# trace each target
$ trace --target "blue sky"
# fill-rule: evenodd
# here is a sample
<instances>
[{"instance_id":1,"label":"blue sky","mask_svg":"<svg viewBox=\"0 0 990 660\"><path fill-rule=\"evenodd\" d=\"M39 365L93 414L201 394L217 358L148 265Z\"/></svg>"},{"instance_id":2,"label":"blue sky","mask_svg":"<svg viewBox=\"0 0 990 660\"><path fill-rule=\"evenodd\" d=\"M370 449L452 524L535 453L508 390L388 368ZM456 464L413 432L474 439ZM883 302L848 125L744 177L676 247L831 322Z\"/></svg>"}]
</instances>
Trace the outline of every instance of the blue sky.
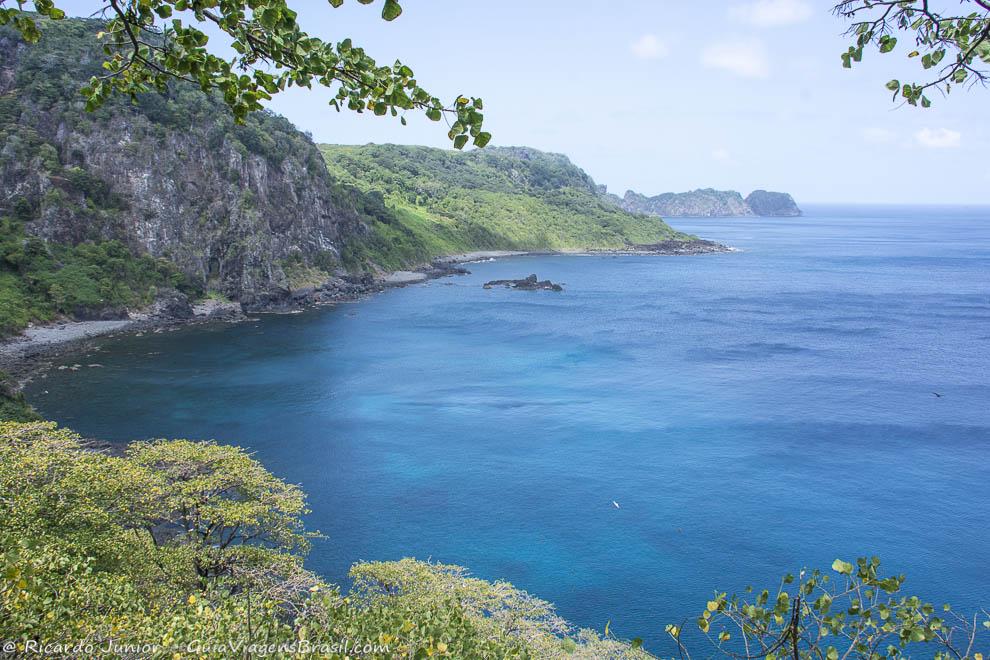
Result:
<instances>
[{"instance_id":1,"label":"blue sky","mask_svg":"<svg viewBox=\"0 0 990 660\"><path fill-rule=\"evenodd\" d=\"M981 90L934 97L934 107L926 110L895 106L883 86L887 80L919 71L900 49L889 55L871 54L854 70L842 70L838 56L848 44L844 24L830 13L830 0L744 0L677 2L670 0L502 0L493 3L456 0L405 0L403 16L390 24L379 19L381 1L367 7L350 0L334 11L324 0L289 0L308 32L334 41L349 36L383 63L399 58L414 69L422 85L444 99L463 93L485 99L486 123L496 145L524 145L563 153L615 193L631 188L647 194L707 187L736 189L745 194L756 188L789 191L800 202L990 203L990 166L986 112L990 92ZM326 105L326 90L290 90L270 105L320 142L351 143L384 142L449 146L443 127L415 116L405 128L396 120L336 113ZM92 6L92 2L72 1L68 8Z\"/></svg>"}]
</instances>

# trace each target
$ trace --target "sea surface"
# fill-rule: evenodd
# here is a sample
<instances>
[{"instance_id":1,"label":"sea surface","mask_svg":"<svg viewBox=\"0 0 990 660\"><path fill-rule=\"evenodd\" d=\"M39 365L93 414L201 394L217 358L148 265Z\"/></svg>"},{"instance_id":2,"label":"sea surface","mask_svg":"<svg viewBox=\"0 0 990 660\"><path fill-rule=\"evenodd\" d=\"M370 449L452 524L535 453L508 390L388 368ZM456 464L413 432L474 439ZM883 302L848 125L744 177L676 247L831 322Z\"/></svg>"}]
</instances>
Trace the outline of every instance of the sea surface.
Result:
<instances>
[{"instance_id":1,"label":"sea surface","mask_svg":"<svg viewBox=\"0 0 990 660\"><path fill-rule=\"evenodd\" d=\"M91 436L119 441L152 437L214 438L248 448L278 476L304 486L312 510L307 523L329 537L316 543L307 566L333 580L344 581L351 562L413 557L463 565L480 577L505 579L555 604L576 625L643 637L656 653L673 653L663 634L664 624L695 620L713 590L774 587L783 573L876 553L890 572L907 574L907 590L966 611L990 605L990 208L822 206L797 219L680 219L674 226L741 249L735 253L690 257L531 256L470 265L473 274L390 291L357 303L287 315L264 315L256 321L108 340L100 353L70 361L104 366L54 372L33 384L28 395L44 414ZM563 293L482 289L484 281L532 274L565 284Z\"/></svg>"}]
</instances>

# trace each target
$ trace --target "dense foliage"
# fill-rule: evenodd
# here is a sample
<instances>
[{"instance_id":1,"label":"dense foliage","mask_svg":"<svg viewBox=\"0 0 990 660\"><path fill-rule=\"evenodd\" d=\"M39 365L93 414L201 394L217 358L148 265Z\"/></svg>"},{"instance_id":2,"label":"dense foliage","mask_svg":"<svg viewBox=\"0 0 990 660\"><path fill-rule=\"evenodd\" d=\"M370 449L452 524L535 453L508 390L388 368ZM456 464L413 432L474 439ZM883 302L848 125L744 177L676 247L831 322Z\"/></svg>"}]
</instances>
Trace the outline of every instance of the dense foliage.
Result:
<instances>
[{"instance_id":1,"label":"dense foliage","mask_svg":"<svg viewBox=\"0 0 990 660\"><path fill-rule=\"evenodd\" d=\"M614 247L690 237L676 232L660 220L627 213L600 198L593 180L564 156L520 148L491 148L466 154L430 148L389 145L345 146L321 145L330 173L346 184L378 195L388 212L378 212L379 220L372 223L373 235L352 244L346 255L351 261L371 261L393 268L426 260L437 255L488 249L523 250Z\"/></svg>"},{"instance_id":2,"label":"dense foliage","mask_svg":"<svg viewBox=\"0 0 990 660\"><path fill-rule=\"evenodd\" d=\"M920 82L903 82L894 78L887 83L887 89L892 92L894 100L901 100L913 106L930 107L931 101L927 95L933 88L947 95L954 86L985 85L990 75L990 3L986 0L960 0L958 10L945 10L926 0L844 0L835 6L833 12L852 23L849 34L857 39L841 56L843 66L850 69L855 62L860 62L866 47L874 47L882 54L893 52L897 47L899 34L906 35L914 42L907 56L916 59L923 70L930 73L928 79Z\"/></svg>"},{"instance_id":3,"label":"dense foliage","mask_svg":"<svg viewBox=\"0 0 990 660\"><path fill-rule=\"evenodd\" d=\"M80 645L78 651L50 649L49 656L94 656L93 648L133 657L224 657L321 653L331 657L366 654L370 657L551 657L565 654L575 658L646 657L636 646L587 631L575 631L555 614L552 606L502 582L492 583L468 577L462 568L413 561L356 564L351 571L353 586L347 595L302 568L302 558L314 535L301 528L305 504L301 490L270 475L258 462L236 447L179 440L134 443L118 456L86 446L78 436L47 422L1 423L0 437L0 639L17 641L20 651L30 653L35 643Z\"/></svg>"},{"instance_id":4,"label":"dense foliage","mask_svg":"<svg viewBox=\"0 0 990 660\"><path fill-rule=\"evenodd\" d=\"M9 167L16 161L26 163L39 156L50 174L68 177L60 168L78 168L84 171L68 182L85 192L97 208L104 210L119 208L125 201L113 197L108 185L91 175L85 180L84 154L62 154L57 146L40 136L46 126L63 124L83 129L119 118L127 120L130 142L136 142L144 131L152 133L148 137L162 139L169 130L207 130L214 147L233 139L238 150L262 156L276 164L291 154L305 151L309 142L289 121L266 111L253 113L238 125L230 115L221 112L222 99L215 94L205 94L197 87L177 81L161 89L127 98L109 98L100 107L88 110L78 92L79 82L102 72L100 62L94 56L92 39L105 25L99 20L74 19L63 21L38 21L39 42L30 46L22 45L17 34L9 28L0 28L0 39L8 39L20 48L9 93L0 96L0 128L6 141L13 141L3 149L4 164ZM148 119L146 125L136 118ZM308 165L320 165L318 160Z\"/></svg>"},{"instance_id":5,"label":"dense foliage","mask_svg":"<svg viewBox=\"0 0 990 660\"><path fill-rule=\"evenodd\" d=\"M27 402L22 392L19 391L15 384L9 381L9 376L0 370L0 421L10 421L21 422L36 421L41 418Z\"/></svg>"},{"instance_id":6,"label":"dense foliage","mask_svg":"<svg viewBox=\"0 0 990 660\"><path fill-rule=\"evenodd\" d=\"M855 565L837 558L833 563L832 574L818 570L801 571L798 577L787 574L774 592L764 590L751 599L717 592L697 619L697 625L713 647L709 649L697 649L720 657L813 660L902 658L922 655L940 660L965 659L982 660L981 645L987 643L986 631L978 638L981 629L990 629L990 613L983 611L981 617L961 616L948 605L937 608L917 597L901 594L905 576L884 576L880 573L880 560L874 557L858 559ZM691 657L680 626L669 624L666 629L682 656Z\"/></svg>"},{"instance_id":7,"label":"dense foliage","mask_svg":"<svg viewBox=\"0 0 990 660\"><path fill-rule=\"evenodd\" d=\"M118 241L85 242L75 245L54 244L24 234L22 223L12 218L0 218L0 337L16 332L33 320L49 320L58 315L88 316L115 308L119 310L151 302L158 287L186 286L186 280L168 261L134 253Z\"/></svg>"},{"instance_id":8,"label":"dense foliage","mask_svg":"<svg viewBox=\"0 0 990 660\"><path fill-rule=\"evenodd\" d=\"M482 99L459 96L448 106L419 86L412 70L397 60L392 66L381 66L348 38L334 44L306 34L296 20L297 15L284 0L146 0L139 2L108 0L101 7L107 25L97 36L106 55L99 74L94 74L81 90L89 110L97 108L118 93L133 96L151 90L163 91L177 78L194 84L205 92L218 91L240 123L250 112L263 109L262 102L291 86L311 87L315 82L334 92L329 104L336 109L396 116L408 110L422 110L433 122L448 114L453 120L448 135L458 150L469 141L482 148L492 137L482 130ZM40 16L58 22L67 16L55 0L0 0L0 25L12 25L28 42L36 42L42 36L34 15L24 12L24 6L31 3ZM216 55L207 48L210 38L205 30L222 30L237 55L228 60ZM391 22L402 12L398 0L385 0L381 18ZM330 0L329 5L338 8L344 0ZM374 0L359 0L368 5Z\"/></svg>"}]
</instances>

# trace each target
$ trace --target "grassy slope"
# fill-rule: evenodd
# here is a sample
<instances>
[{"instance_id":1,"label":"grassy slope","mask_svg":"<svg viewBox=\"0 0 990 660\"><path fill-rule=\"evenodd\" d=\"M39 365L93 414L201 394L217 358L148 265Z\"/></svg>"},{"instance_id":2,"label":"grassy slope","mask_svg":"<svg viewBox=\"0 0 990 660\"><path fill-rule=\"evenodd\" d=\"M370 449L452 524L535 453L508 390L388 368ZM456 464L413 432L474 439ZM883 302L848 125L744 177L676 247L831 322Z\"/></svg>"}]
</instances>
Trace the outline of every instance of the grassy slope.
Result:
<instances>
[{"instance_id":1,"label":"grassy slope","mask_svg":"<svg viewBox=\"0 0 990 660\"><path fill-rule=\"evenodd\" d=\"M666 239L689 239L658 219L627 213L598 198L593 180L564 156L519 148L492 148L464 153L425 147L386 145L345 146L320 145L330 173L343 183L368 192L380 192L388 210L373 226L374 233L359 244L350 245L349 259L371 261L391 269L425 261L438 255L484 249L569 249L622 247L626 245L654 243Z\"/></svg>"}]
</instances>

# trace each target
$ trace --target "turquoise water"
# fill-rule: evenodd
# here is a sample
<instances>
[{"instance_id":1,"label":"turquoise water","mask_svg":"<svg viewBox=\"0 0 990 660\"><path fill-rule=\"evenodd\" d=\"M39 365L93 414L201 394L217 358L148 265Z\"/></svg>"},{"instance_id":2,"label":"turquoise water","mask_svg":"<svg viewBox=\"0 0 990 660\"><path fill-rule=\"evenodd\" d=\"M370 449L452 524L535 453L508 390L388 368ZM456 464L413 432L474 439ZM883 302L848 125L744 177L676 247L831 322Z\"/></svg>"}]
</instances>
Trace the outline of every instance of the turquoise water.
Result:
<instances>
[{"instance_id":1,"label":"turquoise water","mask_svg":"<svg viewBox=\"0 0 990 660\"><path fill-rule=\"evenodd\" d=\"M782 573L875 553L891 571L907 573L909 589L968 609L990 604L990 383L990 209L821 208L800 219L681 220L676 226L743 249L738 253L693 257L522 257L470 266L474 274L397 290L354 304L245 323L113 340L92 359L105 367L52 373L28 392L43 413L91 436L119 440L157 436L213 438L250 447L273 472L306 488L313 511L308 524L329 536L314 547L308 566L332 579L342 579L351 562L412 556L465 565L484 578L502 578L556 603L565 617L580 625L642 636L653 649L664 653L663 625L696 617L713 589L740 590L748 584L773 587ZM565 284L565 293L482 290L485 280L532 274Z\"/></svg>"}]
</instances>

